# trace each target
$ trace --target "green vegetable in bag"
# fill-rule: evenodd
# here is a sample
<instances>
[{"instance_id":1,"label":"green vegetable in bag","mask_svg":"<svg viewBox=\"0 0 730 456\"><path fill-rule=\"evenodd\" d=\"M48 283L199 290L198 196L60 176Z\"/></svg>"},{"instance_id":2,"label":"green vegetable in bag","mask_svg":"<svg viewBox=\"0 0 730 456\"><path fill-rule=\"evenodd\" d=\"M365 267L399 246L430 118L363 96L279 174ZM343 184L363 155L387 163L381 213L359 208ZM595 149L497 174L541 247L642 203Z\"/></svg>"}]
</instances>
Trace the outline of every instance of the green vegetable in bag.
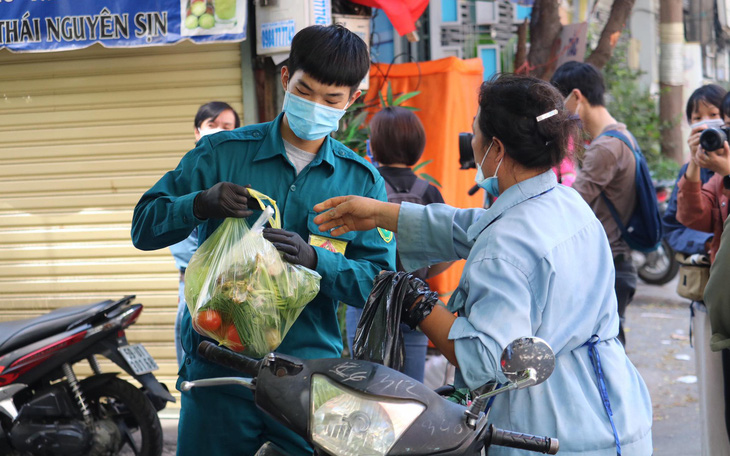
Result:
<instances>
[{"instance_id":1,"label":"green vegetable in bag","mask_svg":"<svg viewBox=\"0 0 730 456\"><path fill-rule=\"evenodd\" d=\"M277 348L303 309L319 292L320 275L315 271L283 261L277 249L262 236L263 226L269 218L272 227L280 227L278 210L275 201L249 188L250 193L264 206L263 200L267 200L273 204L266 207L263 214L250 230L244 219L227 218L193 255L185 275L185 295L196 331L235 351L254 357L261 357Z\"/></svg>"}]
</instances>

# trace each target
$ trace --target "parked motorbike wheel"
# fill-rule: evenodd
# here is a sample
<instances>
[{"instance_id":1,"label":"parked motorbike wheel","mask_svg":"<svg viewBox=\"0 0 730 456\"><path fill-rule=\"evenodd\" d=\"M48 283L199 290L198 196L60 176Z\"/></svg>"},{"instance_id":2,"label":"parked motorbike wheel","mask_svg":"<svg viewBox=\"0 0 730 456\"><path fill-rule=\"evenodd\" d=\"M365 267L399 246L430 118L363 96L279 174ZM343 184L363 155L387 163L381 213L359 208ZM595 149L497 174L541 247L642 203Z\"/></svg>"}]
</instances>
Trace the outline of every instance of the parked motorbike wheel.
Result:
<instances>
[{"instance_id":1,"label":"parked motorbike wheel","mask_svg":"<svg viewBox=\"0 0 730 456\"><path fill-rule=\"evenodd\" d=\"M121 442L118 454L124 456L130 455L139 456L158 456L162 454L163 442L161 425L154 406L141 390L126 381L113 377L109 381L84 392L90 410L96 421L112 421L120 432Z\"/></svg>"},{"instance_id":2,"label":"parked motorbike wheel","mask_svg":"<svg viewBox=\"0 0 730 456\"><path fill-rule=\"evenodd\" d=\"M637 268L639 277L646 283L654 285L662 285L667 283L675 277L679 269L679 264L675 258L675 253L666 240L662 240L662 243L656 251L645 254L643 263L640 263Z\"/></svg>"}]
</instances>

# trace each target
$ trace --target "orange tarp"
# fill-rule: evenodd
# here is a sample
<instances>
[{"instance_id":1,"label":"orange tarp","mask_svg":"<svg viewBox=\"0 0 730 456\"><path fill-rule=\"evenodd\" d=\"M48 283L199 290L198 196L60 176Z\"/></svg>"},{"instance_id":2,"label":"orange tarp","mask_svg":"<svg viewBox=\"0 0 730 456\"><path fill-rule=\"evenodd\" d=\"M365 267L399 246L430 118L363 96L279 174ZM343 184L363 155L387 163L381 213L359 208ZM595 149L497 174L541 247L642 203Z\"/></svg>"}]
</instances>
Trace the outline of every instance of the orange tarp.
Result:
<instances>
[{"instance_id":1,"label":"orange tarp","mask_svg":"<svg viewBox=\"0 0 730 456\"><path fill-rule=\"evenodd\" d=\"M370 69L370 90L366 96L366 103L375 100L379 87L385 97L387 86L382 77L387 72L394 98L401 94L417 90L421 93L402 104L419 108L416 114L424 125L426 133L426 147L421 161L433 160L419 170L435 178L442 186L440 190L447 204L461 208L482 207L484 193L481 191L470 197L467 192L474 184L475 169L459 170L458 136L460 132L471 132L473 118L477 113L479 88L482 81L482 63L480 59L462 60L454 57L432 61L391 65L376 64ZM456 288L463 269L464 260L456 263L447 271L429 281L432 288L443 295L449 294Z\"/></svg>"}]
</instances>

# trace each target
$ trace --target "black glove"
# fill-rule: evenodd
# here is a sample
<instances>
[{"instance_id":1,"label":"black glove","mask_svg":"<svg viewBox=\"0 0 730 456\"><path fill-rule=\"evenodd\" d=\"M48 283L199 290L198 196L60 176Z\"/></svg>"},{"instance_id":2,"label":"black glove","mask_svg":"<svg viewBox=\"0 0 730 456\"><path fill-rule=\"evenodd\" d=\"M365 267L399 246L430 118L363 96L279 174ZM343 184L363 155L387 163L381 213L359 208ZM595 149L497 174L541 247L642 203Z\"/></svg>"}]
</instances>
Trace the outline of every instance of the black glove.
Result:
<instances>
[{"instance_id":1,"label":"black glove","mask_svg":"<svg viewBox=\"0 0 730 456\"><path fill-rule=\"evenodd\" d=\"M283 254L283 258L287 261L294 264L298 264L313 270L317 267L317 256L314 247L305 242L297 233L281 229L265 228L262 235L275 246L277 250Z\"/></svg>"},{"instance_id":2,"label":"black glove","mask_svg":"<svg viewBox=\"0 0 730 456\"><path fill-rule=\"evenodd\" d=\"M208 189L201 192L195 198L193 207L194 215L199 219L208 219L210 218L221 219L228 217L244 218L249 216L253 213L251 209L260 209L258 202L251 197L247 189L250 185L245 187L229 182L221 182Z\"/></svg>"},{"instance_id":3,"label":"black glove","mask_svg":"<svg viewBox=\"0 0 730 456\"><path fill-rule=\"evenodd\" d=\"M405 289L398 290L398 294L403 296L403 305L401 313L401 322L406 324L413 330L431 313L435 305L439 302L437 293L430 290L428 286L424 281L409 274L403 273L397 273L402 275L396 287Z\"/></svg>"}]
</instances>

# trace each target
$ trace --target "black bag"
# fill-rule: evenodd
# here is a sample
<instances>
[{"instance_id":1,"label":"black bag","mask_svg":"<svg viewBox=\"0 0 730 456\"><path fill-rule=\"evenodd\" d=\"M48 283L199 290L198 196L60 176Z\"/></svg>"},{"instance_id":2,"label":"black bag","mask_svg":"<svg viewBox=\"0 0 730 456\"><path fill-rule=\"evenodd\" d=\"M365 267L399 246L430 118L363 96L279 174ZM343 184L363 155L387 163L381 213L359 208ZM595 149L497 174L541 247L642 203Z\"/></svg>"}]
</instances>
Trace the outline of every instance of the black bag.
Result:
<instances>
[{"instance_id":1,"label":"black bag","mask_svg":"<svg viewBox=\"0 0 730 456\"><path fill-rule=\"evenodd\" d=\"M398 189L391 185L384 176L386 190L389 202L399 204L403 202L408 202L422 205L426 205L424 198L429 186L428 182L418 177L410 189ZM423 280L427 278L429 267L425 267L411 272L412 275ZM396 252L396 265L397 271L405 271L400 260L398 252ZM396 241L397 243L397 234Z\"/></svg>"},{"instance_id":2,"label":"black bag","mask_svg":"<svg viewBox=\"0 0 730 456\"><path fill-rule=\"evenodd\" d=\"M623 134L615 129L601 134L618 139L625 143L633 153L636 161L636 205L627 225L623 224L615 207L603 192L601 195L622 233L622 237L632 249L644 252L650 252L656 250L661 242L663 235L663 229L656 199L656 193L646 161L634 137L630 134L632 141Z\"/></svg>"},{"instance_id":3,"label":"black bag","mask_svg":"<svg viewBox=\"0 0 730 456\"><path fill-rule=\"evenodd\" d=\"M408 290L409 274L402 272L382 272L374 279L373 288L363 308L363 312L358 323L353 342L353 358L378 363L400 371L404 368L405 360L405 350L401 328L401 317L403 302Z\"/></svg>"}]
</instances>

